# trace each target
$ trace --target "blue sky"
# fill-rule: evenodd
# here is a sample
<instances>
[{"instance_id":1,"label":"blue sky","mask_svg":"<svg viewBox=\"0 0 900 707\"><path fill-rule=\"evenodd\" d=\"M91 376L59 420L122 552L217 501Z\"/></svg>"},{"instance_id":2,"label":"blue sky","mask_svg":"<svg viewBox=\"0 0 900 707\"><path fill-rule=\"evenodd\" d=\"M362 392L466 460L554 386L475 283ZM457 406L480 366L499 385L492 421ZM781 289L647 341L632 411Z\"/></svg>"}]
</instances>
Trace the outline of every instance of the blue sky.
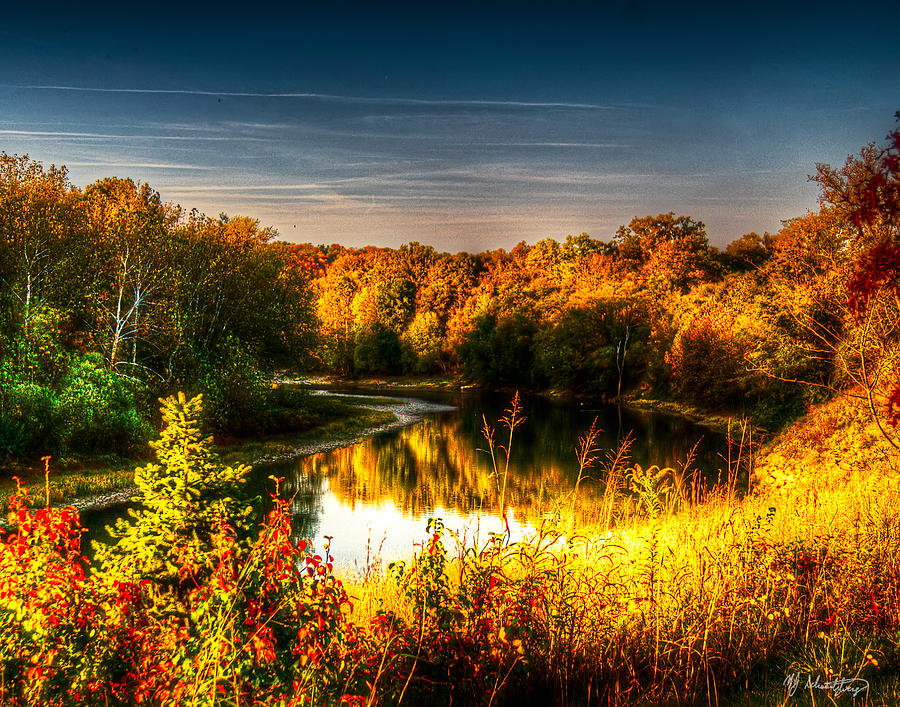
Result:
<instances>
[{"instance_id":1,"label":"blue sky","mask_svg":"<svg viewBox=\"0 0 900 707\"><path fill-rule=\"evenodd\" d=\"M168 200L209 213L250 214L291 241L396 246L414 239L450 251L477 251L585 231L604 240L633 217L673 210L706 222L712 243L721 246L748 231L776 231L781 221L816 207L817 186L806 181L818 162L838 163L869 141L883 139L900 107L900 51L895 36L900 10L891 4L714 6L631 1L589 6L557 3L535 8L520 4L312 5L297 2L288 11L260 3L258 11L159 4L143 6L38 7L8 15L0 28L0 150L66 166L79 186L111 174L148 182Z\"/></svg>"}]
</instances>

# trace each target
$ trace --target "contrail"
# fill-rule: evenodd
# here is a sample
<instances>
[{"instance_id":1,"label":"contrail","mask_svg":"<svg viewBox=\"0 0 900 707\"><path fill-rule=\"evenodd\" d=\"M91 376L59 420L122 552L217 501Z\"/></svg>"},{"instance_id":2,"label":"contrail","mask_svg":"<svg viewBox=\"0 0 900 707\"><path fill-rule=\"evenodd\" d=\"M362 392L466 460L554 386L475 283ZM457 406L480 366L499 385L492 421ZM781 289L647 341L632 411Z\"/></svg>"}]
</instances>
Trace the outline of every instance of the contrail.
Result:
<instances>
[{"instance_id":1,"label":"contrail","mask_svg":"<svg viewBox=\"0 0 900 707\"><path fill-rule=\"evenodd\" d=\"M246 137L218 136L153 135L145 134L112 134L88 132L58 131L41 131L10 129L0 129L0 135L6 135L24 137L78 138L93 139L138 140L187 141L207 141L220 142L238 140L261 142L268 141L264 138Z\"/></svg>"},{"instance_id":2,"label":"contrail","mask_svg":"<svg viewBox=\"0 0 900 707\"><path fill-rule=\"evenodd\" d=\"M110 88L55 85L17 85L5 84L6 88L34 90L45 90L106 93L188 95L217 97L292 98L355 103L401 105L432 105L543 108L554 108L600 110L614 110L619 106L588 103L570 102L550 102L474 99L424 99L393 97L368 97L308 92L261 92L215 91L191 89Z\"/></svg>"}]
</instances>

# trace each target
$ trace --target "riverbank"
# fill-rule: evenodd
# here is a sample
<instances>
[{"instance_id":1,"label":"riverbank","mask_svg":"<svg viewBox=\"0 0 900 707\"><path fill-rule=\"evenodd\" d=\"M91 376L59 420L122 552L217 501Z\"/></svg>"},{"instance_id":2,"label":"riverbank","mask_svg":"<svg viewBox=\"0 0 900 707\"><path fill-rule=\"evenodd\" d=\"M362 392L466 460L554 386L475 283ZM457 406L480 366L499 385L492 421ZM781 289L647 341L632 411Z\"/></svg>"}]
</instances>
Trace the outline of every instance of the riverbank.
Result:
<instances>
[{"instance_id":1,"label":"riverbank","mask_svg":"<svg viewBox=\"0 0 900 707\"><path fill-rule=\"evenodd\" d=\"M737 416L714 413L680 402L645 398L632 398L626 397L623 401L623 405L632 409L657 411L686 419L697 425L725 435L732 434L736 428L741 428L741 418ZM765 432L758 428L753 429L763 433Z\"/></svg>"},{"instance_id":2,"label":"riverbank","mask_svg":"<svg viewBox=\"0 0 900 707\"><path fill-rule=\"evenodd\" d=\"M341 394L339 398L362 410L368 411L368 415L360 414L360 419L347 421L342 430L337 432L341 421L336 422L328 433L311 440L293 436L284 436L246 443L235 448L220 450L220 457L226 464L247 463L253 466L262 466L286 462L295 459L351 445L363 438L391 431L418 422L428 413L452 410L452 406L438 404L410 398L376 397ZM254 460L242 463L241 458ZM321 392L326 395L332 395L326 391Z\"/></svg>"},{"instance_id":3,"label":"riverbank","mask_svg":"<svg viewBox=\"0 0 900 707\"><path fill-rule=\"evenodd\" d=\"M438 390L481 390L511 395L518 391L509 387L494 387L468 381L459 376L371 376L359 378L347 378L329 375L320 375L295 378L281 381L311 387L330 389L350 389L390 394L391 390L407 392ZM660 412L685 419L701 427L726 435L741 425L741 416L713 412L677 401L637 397L625 394L620 403L627 408ZM520 392L552 400L615 405L617 401L581 394L568 390L551 389L543 390L524 390ZM754 432L763 437L770 432L755 425Z\"/></svg>"},{"instance_id":4,"label":"riverbank","mask_svg":"<svg viewBox=\"0 0 900 707\"><path fill-rule=\"evenodd\" d=\"M218 455L224 463L257 466L279 463L353 444L362 438L386 432L417 422L427 413L451 409L447 406L411 399L399 398L328 394L331 419L324 420L314 428L300 432L274 435L248 440L220 440ZM134 469L150 460L150 454L138 459L98 460L89 466L70 462L72 468L56 469L52 461L49 487L50 504L54 506L70 505L81 511L112 507L126 503L134 496L137 488L133 485ZM22 470L21 479L36 500L45 497L43 470L31 467ZM17 485L10 478L0 486L0 510L5 514L8 510L8 502Z\"/></svg>"},{"instance_id":5,"label":"riverbank","mask_svg":"<svg viewBox=\"0 0 900 707\"><path fill-rule=\"evenodd\" d=\"M318 389L351 389L376 393L389 393L393 391L413 392L417 391L440 390L448 391L477 388L474 384L467 383L457 376L419 376L413 375L391 376L370 376L355 378L340 377L328 374L306 376L282 377L278 382Z\"/></svg>"}]
</instances>

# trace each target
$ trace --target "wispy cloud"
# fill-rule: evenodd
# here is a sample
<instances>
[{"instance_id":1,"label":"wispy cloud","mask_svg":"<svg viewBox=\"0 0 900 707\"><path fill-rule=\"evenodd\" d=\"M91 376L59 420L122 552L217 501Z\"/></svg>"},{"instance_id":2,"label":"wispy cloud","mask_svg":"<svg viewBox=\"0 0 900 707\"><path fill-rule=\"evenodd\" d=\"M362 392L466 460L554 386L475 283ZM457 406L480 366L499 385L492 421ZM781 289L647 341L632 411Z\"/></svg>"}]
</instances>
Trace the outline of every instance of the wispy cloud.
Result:
<instances>
[{"instance_id":1,"label":"wispy cloud","mask_svg":"<svg viewBox=\"0 0 900 707\"><path fill-rule=\"evenodd\" d=\"M570 148L627 149L633 147L633 145L624 143L613 143L567 142L543 142L537 141L535 142L471 142L472 145L491 147L542 148Z\"/></svg>"},{"instance_id":2,"label":"wispy cloud","mask_svg":"<svg viewBox=\"0 0 900 707\"><path fill-rule=\"evenodd\" d=\"M74 161L66 161L66 167L86 167L109 168L114 167L123 168L146 169L178 170L195 171L211 171L215 169L214 167L189 164L155 163L129 162L130 161L114 162L96 162Z\"/></svg>"},{"instance_id":3,"label":"wispy cloud","mask_svg":"<svg viewBox=\"0 0 900 707\"><path fill-rule=\"evenodd\" d=\"M790 202L795 198L795 194L782 194L767 196L755 196L743 194L740 197L740 201L744 203L771 203ZM735 203L735 196L711 196L695 195L691 197L694 201L705 202Z\"/></svg>"},{"instance_id":4,"label":"wispy cloud","mask_svg":"<svg viewBox=\"0 0 900 707\"><path fill-rule=\"evenodd\" d=\"M33 84L29 85L16 85L8 84L4 87L18 89L105 93L184 95L219 97L270 98L290 98L366 104L399 105L484 106L528 108L554 108L600 110L613 110L618 106L590 103L572 102L499 100L481 99L423 99L400 97L370 97L308 92L263 92L217 91L194 89L172 89L120 88Z\"/></svg>"},{"instance_id":5,"label":"wispy cloud","mask_svg":"<svg viewBox=\"0 0 900 707\"><path fill-rule=\"evenodd\" d=\"M12 129L1 129L0 135L6 135L27 138L51 138L68 139L73 138L95 140L148 140L171 141L206 141L219 142L240 140L263 142L268 140L264 138L249 137L242 135L231 136L225 135L215 136L193 135L189 136L181 135L115 134L88 132L62 131L39 131Z\"/></svg>"},{"instance_id":6,"label":"wispy cloud","mask_svg":"<svg viewBox=\"0 0 900 707\"><path fill-rule=\"evenodd\" d=\"M313 183L307 184L269 185L219 185L207 186L185 185L171 185L166 188L181 193L201 192L206 194L221 193L238 193L258 191L307 191L321 189L326 185Z\"/></svg>"},{"instance_id":7,"label":"wispy cloud","mask_svg":"<svg viewBox=\"0 0 900 707\"><path fill-rule=\"evenodd\" d=\"M543 185L603 185L632 184L663 181L677 182L696 177L692 175L673 175L669 177L647 173L608 172L604 173L581 172L563 168L557 169L546 169L504 164L488 164L444 169L369 175L330 180L328 184L373 184L416 187L431 185L444 188L457 184L461 186L506 183Z\"/></svg>"}]
</instances>

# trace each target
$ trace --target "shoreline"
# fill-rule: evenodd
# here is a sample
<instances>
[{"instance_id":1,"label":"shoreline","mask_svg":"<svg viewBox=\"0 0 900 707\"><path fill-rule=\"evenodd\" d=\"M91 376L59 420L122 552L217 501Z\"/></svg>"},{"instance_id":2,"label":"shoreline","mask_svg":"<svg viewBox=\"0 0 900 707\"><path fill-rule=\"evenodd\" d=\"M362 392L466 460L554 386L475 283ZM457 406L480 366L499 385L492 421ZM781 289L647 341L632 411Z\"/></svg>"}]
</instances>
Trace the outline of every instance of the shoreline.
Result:
<instances>
[{"instance_id":1,"label":"shoreline","mask_svg":"<svg viewBox=\"0 0 900 707\"><path fill-rule=\"evenodd\" d=\"M624 398L621 405L636 410L652 411L682 418L691 422L696 425L724 435L729 434L729 428L734 429L740 426L742 417L736 415L732 416L721 414L709 413L697 408L680 403L664 400L639 398L633 399ZM767 431L754 425L752 425L754 433L766 435Z\"/></svg>"},{"instance_id":2,"label":"shoreline","mask_svg":"<svg viewBox=\"0 0 900 707\"><path fill-rule=\"evenodd\" d=\"M494 387L484 384L467 382L459 378L447 378L443 379L402 377L396 381L386 378L365 378L357 380L324 375L281 381L314 389L370 391L374 394L396 392L411 393L437 391L454 391L473 392L482 391L512 395L516 392L555 401L575 403L586 402L612 406L620 405L633 410L652 411L681 418L717 433L726 435L731 427L740 426L741 415L710 412L681 402L652 398L634 397L630 394L623 394L619 401L568 390L551 389L545 390L520 390L504 386ZM768 437L772 431L753 424L753 432Z\"/></svg>"},{"instance_id":3,"label":"shoreline","mask_svg":"<svg viewBox=\"0 0 900 707\"><path fill-rule=\"evenodd\" d=\"M419 422L428 414L455 410L454 406L430 402L413 398L399 398L388 396L369 396L346 394L339 394L340 398L361 398L369 400L373 397L384 398L394 404L357 404L359 408L392 413L395 417L394 421L366 428L352 436L301 444L284 453L260 457L245 463L252 467L259 467L286 462L324 452L353 445L365 438L396 430ZM94 495L77 497L68 502L54 505L54 507L72 507L80 512L101 510L111 508L129 503L137 497L138 489L136 485L131 485L108 492ZM337 395L326 390L320 390L315 393L321 395Z\"/></svg>"}]
</instances>

